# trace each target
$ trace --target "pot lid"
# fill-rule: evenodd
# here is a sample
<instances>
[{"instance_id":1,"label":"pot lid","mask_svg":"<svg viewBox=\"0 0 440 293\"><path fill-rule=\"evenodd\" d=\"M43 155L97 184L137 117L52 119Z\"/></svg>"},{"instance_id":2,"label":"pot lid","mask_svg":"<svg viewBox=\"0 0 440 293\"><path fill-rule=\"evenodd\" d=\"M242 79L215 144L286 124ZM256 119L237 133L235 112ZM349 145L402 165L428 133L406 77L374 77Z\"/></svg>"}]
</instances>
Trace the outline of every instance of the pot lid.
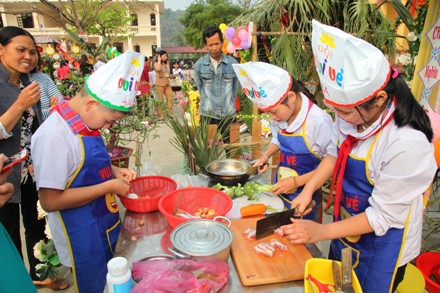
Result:
<instances>
[{"instance_id":1,"label":"pot lid","mask_svg":"<svg viewBox=\"0 0 440 293\"><path fill-rule=\"evenodd\" d=\"M171 233L170 238L174 248L186 254L193 256L206 256L215 254L220 252L227 248L231 245L233 236L231 230L225 225L219 222L211 220L194 220L185 222L176 227Z\"/></svg>"}]
</instances>

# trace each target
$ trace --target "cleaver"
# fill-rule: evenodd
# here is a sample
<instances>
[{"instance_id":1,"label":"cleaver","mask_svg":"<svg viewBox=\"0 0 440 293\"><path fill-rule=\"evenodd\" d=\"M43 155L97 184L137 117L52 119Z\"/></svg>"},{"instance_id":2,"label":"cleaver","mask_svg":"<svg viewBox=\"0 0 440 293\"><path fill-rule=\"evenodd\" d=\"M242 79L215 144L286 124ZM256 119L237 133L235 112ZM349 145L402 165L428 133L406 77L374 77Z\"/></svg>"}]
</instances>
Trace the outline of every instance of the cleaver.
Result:
<instances>
[{"instance_id":1,"label":"cleaver","mask_svg":"<svg viewBox=\"0 0 440 293\"><path fill-rule=\"evenodd\" d=\"M298 213L298 206L297 208L271 214L266 216L266 218L258 220L256 223L256 238L257 240L273 234L274 230L284 225L291 224L290 218L293 218L296 213ZM306 210L314 207L316 203L313 199L306 209Z\"/></svg>"}]
</instances>

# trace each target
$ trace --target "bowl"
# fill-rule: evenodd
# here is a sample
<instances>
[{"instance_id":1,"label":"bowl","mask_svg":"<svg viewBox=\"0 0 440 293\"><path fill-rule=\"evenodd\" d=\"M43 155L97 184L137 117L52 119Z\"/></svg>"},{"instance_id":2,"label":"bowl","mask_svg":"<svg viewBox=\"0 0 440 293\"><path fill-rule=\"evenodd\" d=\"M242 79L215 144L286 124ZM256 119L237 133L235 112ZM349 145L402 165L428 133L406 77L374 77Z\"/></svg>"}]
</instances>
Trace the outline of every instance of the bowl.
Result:
<instances>
[{"instance_id":1,"label":"bowl","mask_svg":"<svg viewBox=\"0 0 440 293\"><path fill-rule=\"evenodd\" d=\"M317 290L315 285L315 288L311 288L310 284L307 278L306 278L309 274L320 282L324 284L334 284L332 264L332 260L327 259L315 258L309 258L306 263L304 277L304 293L312 293ZM363 292L360 285L359 281L353 269L352 271L352 286L355 293L361 293ZM336 262L341 269L341 262L337 261Z\"/></svg>"},{"instance_id":2,"label":"bowl","mask_svg":"<svg viewBox=\"0 0 440 293\"><path fill-rule=\"evenodd\" d=\"M440 284L435 282L431 279L431 275L435 275L436 273L437 278L440 274L440 252L427 252L420 254L416 261L416 265L422 273L424 277L426 284L426 289L432 293L436 292L440 292ZM440 277L437 281L440 282Z\"/></svg>"},{"instance_id":3,"label":"bowl","mask_svg":"<svg viewBox=\"0 0 440 293\"><path fill-rule=\"evenodd\" d=\"M175 181L170 178L163 176L143 176L131 181L130 185L129 194L135 193L139 198L129 198L125 196L118 195L121 201L125 208L131 211L136 212L152 212L158 210L158 203L162 196L176 189L177 185Z\"/></svg>"},{"instance_id":4,"label":"bowl","mask_svg":"<svg viewBox=\"0 0 440 293\"><path fill-rule=\"evenodd\" d=\"M158 207L160 212L164 215L168 222L173 228L187 221L193 220L197 220L197 218L186 218L174 215L174 212L178 204L178 209L193 215L199 208L206 208L213 209L217 212L216 216L225 216L228 211L232 208L232 200L226 193L212 188L204 187L189 187L175 190L163 196L159 201Z\"/></svg>"}]
</instances>

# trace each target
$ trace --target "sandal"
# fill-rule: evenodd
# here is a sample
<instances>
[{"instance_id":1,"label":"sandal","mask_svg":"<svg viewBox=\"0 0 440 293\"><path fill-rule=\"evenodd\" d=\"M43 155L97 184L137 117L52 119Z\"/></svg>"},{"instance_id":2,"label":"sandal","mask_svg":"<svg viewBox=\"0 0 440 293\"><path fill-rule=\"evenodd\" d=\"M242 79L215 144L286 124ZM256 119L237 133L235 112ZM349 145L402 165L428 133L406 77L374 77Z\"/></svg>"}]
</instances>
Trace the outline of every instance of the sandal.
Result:
<instances>
[{"instance_id":1,"label":"sandal","mask_svg":"<svg viewBox=\"0 0 440 293\"><path fill-rule=\"evenodd\" d=\"M55 291L64 290L68 288L69 287L69 283L64 279L56 278L54 279L47 279L43 281L33 281L34 285L38 286L39 287L45 287L51 289Z\"/></svg>"}]
</instances>

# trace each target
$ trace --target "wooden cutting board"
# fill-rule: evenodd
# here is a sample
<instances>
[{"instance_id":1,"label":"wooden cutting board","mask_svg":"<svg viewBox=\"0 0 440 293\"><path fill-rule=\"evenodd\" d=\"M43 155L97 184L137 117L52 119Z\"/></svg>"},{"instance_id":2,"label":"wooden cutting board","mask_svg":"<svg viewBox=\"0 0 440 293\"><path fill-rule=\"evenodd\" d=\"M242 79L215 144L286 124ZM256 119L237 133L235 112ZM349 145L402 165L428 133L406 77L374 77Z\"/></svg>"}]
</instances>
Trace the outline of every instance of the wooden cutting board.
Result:
<instances>
[{"instance_id":1,"label":"wooden cutting board","mask_svg":"<svg viewBox=\"0 0 440 293\"><path fill-rule=\"evenodd\" d=\"M249 286L276 283L289 281L300 280L304 279L305 262L312 256L304 245L292 245L285 239L275 235L266 237L259 240L249 240L243 236L243 231L249 228L256 229L256 221L260 218L249 218L243 219L232 220L232 224L231 229L233 233L233 241L231 247L231 253L239 276L243 285ZM269 242L273 237L288 246L288 250L284 252L276 249L273 257L268 257L263 255L259 255L254 252L254 246L262 242Z\"/></svg>"}]
</instances>

